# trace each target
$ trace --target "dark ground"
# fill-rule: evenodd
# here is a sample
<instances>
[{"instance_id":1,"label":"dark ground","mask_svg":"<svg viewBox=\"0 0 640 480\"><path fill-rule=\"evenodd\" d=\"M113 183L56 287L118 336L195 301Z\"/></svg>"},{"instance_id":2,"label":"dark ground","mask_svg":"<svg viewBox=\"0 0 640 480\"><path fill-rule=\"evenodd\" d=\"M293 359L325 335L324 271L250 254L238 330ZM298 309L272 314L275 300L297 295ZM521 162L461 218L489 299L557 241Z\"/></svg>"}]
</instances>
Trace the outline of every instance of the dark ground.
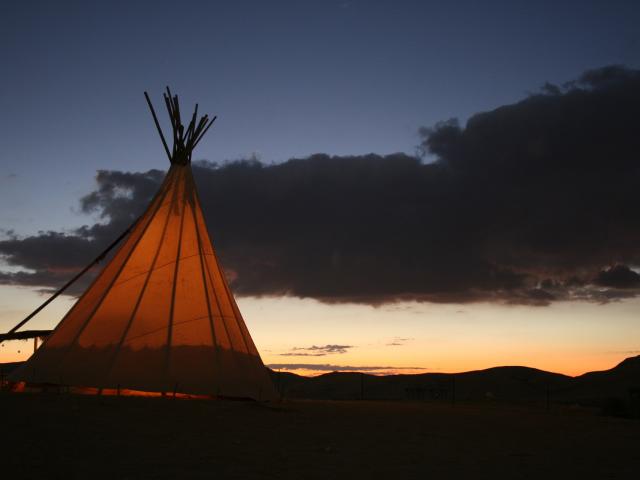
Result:
<instances>
[{"instance_id":1,"label":"dark ground","mask_svg":"<svg viewBox=\"0 0 640 480\"><path fill-rule=\"evenodd\" d=\"M16 393L1 392L0 399L2 418L1 478L286 478L297 479L368 478L424 478L595 479L640 478L640 421L601 416L583 408L555 407L550 411L494 405L356 401L289 401L271 406L250 402Z\"/></svg>"}]
</instances>

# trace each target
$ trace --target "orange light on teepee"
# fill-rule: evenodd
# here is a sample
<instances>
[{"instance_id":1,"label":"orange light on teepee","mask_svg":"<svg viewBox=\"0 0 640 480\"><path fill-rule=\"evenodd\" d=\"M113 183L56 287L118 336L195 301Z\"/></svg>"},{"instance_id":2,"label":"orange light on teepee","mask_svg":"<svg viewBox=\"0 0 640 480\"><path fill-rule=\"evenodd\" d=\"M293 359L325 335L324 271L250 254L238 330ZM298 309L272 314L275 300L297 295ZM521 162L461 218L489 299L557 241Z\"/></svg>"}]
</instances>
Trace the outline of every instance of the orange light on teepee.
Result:
<instances>
[{"instance_id":1,"label":"orange light on teepee","mask_svg":"<svg viewBox=\"0 0 640 480\"><path fill-rule=\"evenodd\" d=\"M173 126L174 148L169 151L152 108L171 166L157 194L114 256L45 342L25 365L12 374L9 380L40 384L55 384L98 389L103 392L155 392L263 399L274 399L276 393L227 283L208 234L191 169L191 152L213 121L204 116L196 125L197 106L187 130L181 124L177 97L164 96Z\"/></svg>"}]
</instances>

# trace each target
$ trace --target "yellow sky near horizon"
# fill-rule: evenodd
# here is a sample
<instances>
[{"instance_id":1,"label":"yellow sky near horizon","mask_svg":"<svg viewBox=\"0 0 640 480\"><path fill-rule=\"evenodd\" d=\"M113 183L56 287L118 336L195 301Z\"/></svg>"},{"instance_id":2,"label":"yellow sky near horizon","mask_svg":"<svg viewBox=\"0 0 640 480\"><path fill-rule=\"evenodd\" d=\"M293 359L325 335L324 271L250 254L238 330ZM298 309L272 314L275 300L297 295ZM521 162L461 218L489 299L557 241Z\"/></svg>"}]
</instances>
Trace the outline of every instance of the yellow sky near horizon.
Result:
<instances>
[{"instance_id":1,"label":"yellow sky near horizon","mask_svg":"<svg viewBox=\"0 0 640 480\"><path fill-rule=\"evenodd\" d=\"M505 365L521 365L571 375L611 368L624 359L640 353L640 324L637 320L637 313L640 309L640 299L631 299L602 305L586 303L559 302L547 307L513 306L480 303L459 305L407 302L376 307L352 304L327 305L314 300L287 297L273 298L249 298L237 299L245 320L265 364L282 365L281 369L301 374L318 374L333 370L362 368L371 373L459 372ZM45 298L28 288L2 286L0 290L0 331L7 331ZM53 328L73 302L69 297L62 297L54 302L29 324L28 328ZM33 341L12 341L3 343L0 349L0 363L27 359L33 350ZM344 353L329 352L325 355L310 355L324 352L320 348L328 345L340 345ZM306 364L317 365L305 369Z\"/></svg>"}]
</instances>

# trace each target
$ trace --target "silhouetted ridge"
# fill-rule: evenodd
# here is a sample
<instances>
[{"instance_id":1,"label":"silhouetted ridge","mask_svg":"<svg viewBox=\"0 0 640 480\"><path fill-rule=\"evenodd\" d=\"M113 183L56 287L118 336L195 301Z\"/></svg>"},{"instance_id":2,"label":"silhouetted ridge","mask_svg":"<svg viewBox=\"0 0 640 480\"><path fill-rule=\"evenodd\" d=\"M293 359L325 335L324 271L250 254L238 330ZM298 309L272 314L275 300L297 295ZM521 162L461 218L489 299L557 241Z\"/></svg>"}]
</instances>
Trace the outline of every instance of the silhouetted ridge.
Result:
<instances>
[{"instance_id":1,"label":"silhouetted ridge","mask_svg":"<svg viewBox=\"0 0 640 480\"><path fill-rule=\"evenodd\" d=\"M626 359L612 369L600 372L591 372L575 377L522 366L505 366L453 374L443 373L407 374L380 376L354 372L332 372L313 377L305 377L289 373L271 372L274 383L283 396L294 398L347 400L361 399L376 400L395 400L501 402L545 405L551 402L602 407L611 399L616 399L626 404L636 402L634 395L640 388L640 356Z\"/></svg>"}]
</instances>

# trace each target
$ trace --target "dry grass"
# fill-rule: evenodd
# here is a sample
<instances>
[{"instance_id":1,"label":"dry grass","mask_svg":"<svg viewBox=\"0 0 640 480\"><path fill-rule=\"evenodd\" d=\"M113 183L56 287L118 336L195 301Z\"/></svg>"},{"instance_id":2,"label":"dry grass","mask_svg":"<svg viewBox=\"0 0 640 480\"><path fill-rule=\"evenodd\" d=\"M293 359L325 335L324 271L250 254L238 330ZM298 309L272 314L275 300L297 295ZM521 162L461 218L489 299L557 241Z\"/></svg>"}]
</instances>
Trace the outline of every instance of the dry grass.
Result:
<instances>
[{"instance_id":1,"label":"dry grass","mask_svg":"<svg viewBox=\"0 0 640 480\"><path fill-rule=\"evenodd\" d=\"M269 406L256 403L145 398L3 393L0 397L2 416L2 472L14 474L14 478L264 478L319 479L346 478L565 478L635 478L640 469L640 422L592 415L581 412L553 412L477 405L442 405L422 403L298 401Z\"/></svg>"}]
</instances>

